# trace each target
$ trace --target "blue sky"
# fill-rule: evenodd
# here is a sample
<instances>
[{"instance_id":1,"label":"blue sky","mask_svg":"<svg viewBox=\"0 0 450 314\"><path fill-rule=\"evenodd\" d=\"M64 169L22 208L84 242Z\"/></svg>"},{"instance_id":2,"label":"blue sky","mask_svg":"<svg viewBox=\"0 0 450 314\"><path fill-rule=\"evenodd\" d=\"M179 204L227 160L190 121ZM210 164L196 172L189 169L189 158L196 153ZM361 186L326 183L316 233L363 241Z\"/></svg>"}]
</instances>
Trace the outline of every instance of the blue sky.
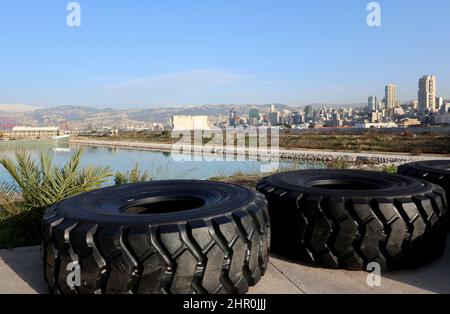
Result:
<instances>
[{"instance_id":1,"label":"blue sky","mask_svg":"<svg viewBox=\"0 0 450 314\"><path fill-rule=\"evenodd\" d=\"M81 28L69 28L66 24L66 5L71 1L55 0L30 1L26 0L1 0L0 8L0 104L24 104L39 106L75 105L122 108L179 105L234 103L283 103L291 105L304 105L310 103L346 103L365 102L371 93L383 97L385 83L398 83L399 99L409 100L417 97L417 83L419 76L430 73L438 76L438 95L450 99L450 25L448 20L450 0L380 0L382 13L381 28L369 28L366 23L368 1L358 0L335 1L327 0L306 1L296 0L169 0L159 1L79 0L81 7Z\"/></svg>"}]
</instances>

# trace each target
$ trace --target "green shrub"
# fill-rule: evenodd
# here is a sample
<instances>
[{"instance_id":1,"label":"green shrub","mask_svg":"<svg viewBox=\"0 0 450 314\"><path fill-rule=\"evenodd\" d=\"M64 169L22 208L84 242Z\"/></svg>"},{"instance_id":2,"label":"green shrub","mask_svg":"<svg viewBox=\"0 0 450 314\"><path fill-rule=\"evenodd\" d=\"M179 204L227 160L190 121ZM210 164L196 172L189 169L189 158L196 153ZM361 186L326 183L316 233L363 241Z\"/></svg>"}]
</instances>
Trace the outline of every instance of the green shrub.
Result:
<instances>
[{"instance_id":1,"label":"green shrub","mask_svg":"<svg viewBox=\"0 0 450 314\"><path fill-rule=\"evenodd\" d=\"M42 216L45 209L65 199L100 187L112 174L108 166L100 167L80 167L82 150L78 150L64 166L60 167L53 165L53 161L50 155L41 152L37 161L33 160L30 154L22 150L17 150L13 158L0 155L0 163L12 178L14 183L10 184L0 184L0 238L0 242L2 246L14 239L18 244L29 243L31 239L39 240Z\"/></svg>"},{"instance_id":2,"label":"green shrub","mask_svg":"<svg viewBox=\"0 0 450 314\"><path fill-rule=\"evenodd\" d=\"M394 174L398 173L397 172L397 167L395 165L391 164L389 165L387 165L383 166L383 171L387 173Z\"/></svg>"},{"instance_id":3,"label":"green shrub","mask_svg":"<svg viewBox=\"0 0 450 314\"><path fill-rule=\"evenodd\" d=\"M119 172L118 171L115 175L115 184L118 185L126 184L131 183L137 183L142 182L151 181L151 179L150 174L146 171L142 173L140 169L139 164L136 164L133 169L125 173Z\"/></svg>"}]
</instances>

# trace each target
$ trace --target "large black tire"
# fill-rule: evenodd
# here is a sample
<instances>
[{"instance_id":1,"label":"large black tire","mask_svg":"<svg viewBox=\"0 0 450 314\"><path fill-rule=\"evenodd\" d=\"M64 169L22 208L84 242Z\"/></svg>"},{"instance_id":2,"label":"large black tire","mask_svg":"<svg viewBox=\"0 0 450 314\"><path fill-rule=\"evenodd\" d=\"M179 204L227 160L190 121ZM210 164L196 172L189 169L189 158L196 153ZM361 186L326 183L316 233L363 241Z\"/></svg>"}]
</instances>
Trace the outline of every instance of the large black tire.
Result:
<instances>
[{"instance_id":1,"label":"large black tire","mask_svg":"<svg viewBox=\"0 0 450 314\"><path fill-rule=\"evenodd\" d=\"M266 200L263 195L243 187L223 183L203 181L156 181L146 183L101 189L68 199L47 210L43 222L42 256L44 264L44 273L50 292L67 294L116 293L246 293L249 286L255 285L266 271L268 260L270 237L269 219ZM81 285L72 290L66 280L74 268L66 268L78 264L81 269Z\"/></svg>"},{"instance_id":2,"label":"large black tire","mask_svg":"<svg viewBox=\"0 0 450 314\"><path fill-rule=\"evenodd\" d=\"M278 174L262 179L256 188L268 198L272 230L272 251L282 256L328 268L343 268L353 270L365 270L369 263L376 262L384 269L415 266L442 255L445 248L446 234L444 225L447 218L447 211L445 207L445 194L441 187L413 178L376 172L343 170L305 170Z\"/></svg>"},{"instance_id":3,"label":"large black tire","mask_svg":"<svg viewBox=\"0 0 450 314\"><path fill-rule=\"evenodd\" d=\"M424 161L411 163L403 165L398 168L398 173L404 175L410 176L426 180L427 181L441 186L445 190L447 197L447 208L450 204L450 160L432 160L428 161Z\"/></svg>"}]
</instances>

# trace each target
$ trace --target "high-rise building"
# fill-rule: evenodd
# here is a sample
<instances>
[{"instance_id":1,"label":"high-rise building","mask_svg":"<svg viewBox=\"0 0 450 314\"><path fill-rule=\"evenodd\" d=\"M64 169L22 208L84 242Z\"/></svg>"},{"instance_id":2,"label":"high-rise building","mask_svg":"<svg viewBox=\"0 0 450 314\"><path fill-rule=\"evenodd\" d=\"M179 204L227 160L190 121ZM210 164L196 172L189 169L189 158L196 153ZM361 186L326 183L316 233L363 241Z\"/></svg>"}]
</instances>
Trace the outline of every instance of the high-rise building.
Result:
<instances>
[{"instance_id":1,"label":"high-rise building","mask_svg":"<svg viewBox=\"0 0 450 314\"><path fill-rule=\"evenodd\" d=\"M444 104L442 108L441 106L441 112L446 113L450 113L450 101L444 101Z\"/></svg>"},{"instance_id":2,"label":"high-rise building","mask_svg":"<svg viewBox=\"0 0 450 314\"><path fill-rule=\"evenodd\" d=\"M231 108L229 116L229 126L234 127L236 126L237 115L235 109L233 108Z\"/></svg>"},{"instance_id":3,"label":"high-rise building","mask_svg":"<svg viewBox=\"0 0 450 314\"><path fill-rule=\"evenodd\" d=\"M270 107L270 112L276 112L275 104L271 104Z\"/></svg>"},{"instance_id":4,"label":"high-rise building","mask_svg":"<svg viewBox=\"0 0 450 314\"><path fill-rule=\"evenodd\" d=\"M438 111L443 107L444 103L444 98L442 97L436 97L436 111Z\"/></svg>"},{"instance_id":5,"label":"high-rise building","mask_svg":"<svg viewBox=\"0 0 450 314\"><path fill-rule=\"evenodd\" d=\"M423 113L427 111L436 112L436 76L432 75L426 75L419 79L419 89L418 93L419 111Z\"/></svg>"},{"instance_id":6,"label":"high-rise building","mask_svg":"<svg viewBox=\"0 0 450 314\"><path fill-rule=\"evenodd\" d=\"M249 119L255 119L259 121L260 119L260 114L258 109L256 108L252 108L250 109L249 110Z\"/></svg>"},{"instance_id":7,"label":"high-rise building","mask_svg":"<svg viewBox=\"0 0 450 314\"><path fill-rule=\"evenodd\" d=\"M397 85L393 84L388 84L385 88L385 93L386 109L393 109L396 107L397 101Z\"/></svg>"},{"instance_id":8,"label":"high-rise building","mask_svg":"<svg viewBox=\"0 0 450 314\"><path fill-rule=\"evenodd\" d=\"M272 126L278 126L280 123L280 116L279 112L269 112L268 117L269 124Z\"/></svg>"},{"instance_id":9,"label":"high-rise building","mask_svg":"<svg viewBox=\"0 0 450 314\"><path fill-rule=\"evenodd\" d=\"M305 119L308 121L312 119L313 117L313 109L312 105L307 105L309 106L306 106L304 111L305 115Z\"/></svg>"},{"instance_id":10,"label":"high-rise building","mask_svg":"<svg viewBox=\"0 0 450 314\"><path fill-rule=\"evenodd\" d=\"M378 108L377 97L374 95L373 95L368 98L368 110L371 111L376 111L378 110L377 106Z\"/></svg>"}]
</instances>

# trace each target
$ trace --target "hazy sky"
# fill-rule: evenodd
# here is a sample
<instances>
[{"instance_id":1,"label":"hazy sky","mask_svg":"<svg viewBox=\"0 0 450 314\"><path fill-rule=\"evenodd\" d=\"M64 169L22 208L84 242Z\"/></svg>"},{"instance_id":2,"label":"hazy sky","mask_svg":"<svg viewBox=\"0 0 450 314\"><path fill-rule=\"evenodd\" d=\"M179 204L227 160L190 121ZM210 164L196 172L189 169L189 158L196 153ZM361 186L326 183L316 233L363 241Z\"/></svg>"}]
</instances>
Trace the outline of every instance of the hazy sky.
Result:
<instances>
[{"instance_id":1,"label":"hazy sky","mask_svg":"<svg viewBox=\"0 0 450 314\"><path fill-rule=\"evenodd\" d=\"M302 105L315 102L344 103L366 102L370 93L382 97L386 83L397 83L399 98L406 101L417 97L417 83L419 76L430 73L438 76L438 94L450 99L450 0L392 0L378 1L381 5L381 28L369 28L366 22L368 1L356 0L335 1L325 0L306 1L296 0L165 0L157 1L81 0L81 28L69 28L66 23L68 1L58 0L49 1L3 0L0 4L0 104L24 104L36 106L79 105L120 108L165 105L237 103L283 103L291 105Z\"/></svg>"}]
</instances>

